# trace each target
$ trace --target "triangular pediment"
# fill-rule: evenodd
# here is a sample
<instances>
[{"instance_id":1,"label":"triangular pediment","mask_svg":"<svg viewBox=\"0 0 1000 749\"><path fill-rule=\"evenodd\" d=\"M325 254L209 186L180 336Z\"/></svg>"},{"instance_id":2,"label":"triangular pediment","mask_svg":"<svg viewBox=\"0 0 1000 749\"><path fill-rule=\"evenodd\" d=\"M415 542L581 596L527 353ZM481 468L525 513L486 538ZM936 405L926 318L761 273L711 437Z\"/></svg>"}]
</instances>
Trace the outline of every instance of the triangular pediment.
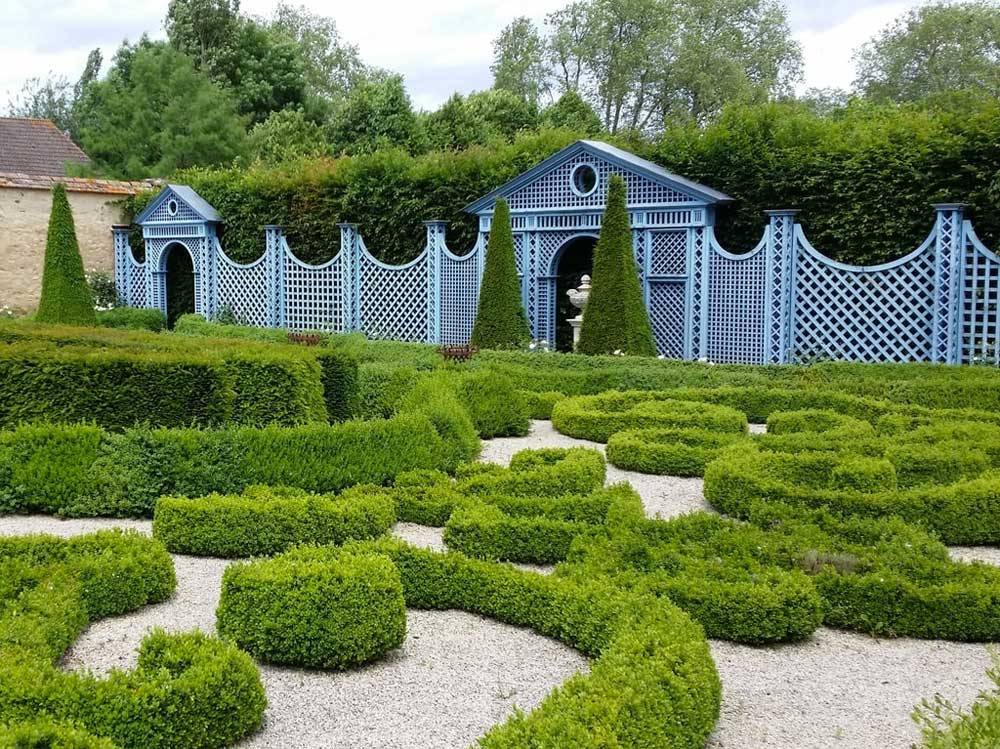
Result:
<instances>
[{"instance_id":1,"label":"triangular pediment","mask_svg":"<svg viewBox=\"0 0 1000 749\"><path fill-rule=\"evenodd\" d=\"M142 225L154 223L221 222L221 216L214 208L191 188L185 185L167 185L147 206L135 219L135 224Z\"/></svg>"},{"instance_id":2,"label":"triangular pediment","mask_svg":"<svg viewBox=\"0 0 1000 749\"><path fill-rule=\"evenodd\" d=\"M505 198L513 212L601 209L605 206L608 180L612 174L620 174L626 181L629 207L668 207L674 205L711 205L732 200L727 195L672 173L653 163L603 142L580 140L566 147L528 171L466 207L467 213L490 213L497 198Z\"/></svg>"}]
</instances>

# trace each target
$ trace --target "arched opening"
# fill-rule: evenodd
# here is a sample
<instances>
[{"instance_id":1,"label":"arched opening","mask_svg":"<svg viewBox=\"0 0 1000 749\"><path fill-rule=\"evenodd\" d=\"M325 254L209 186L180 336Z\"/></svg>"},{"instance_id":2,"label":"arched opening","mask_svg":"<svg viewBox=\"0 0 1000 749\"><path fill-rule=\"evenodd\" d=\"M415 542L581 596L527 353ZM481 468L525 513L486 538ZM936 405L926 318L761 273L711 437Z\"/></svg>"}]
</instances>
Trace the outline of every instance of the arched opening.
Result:
<instances>
[{"instance_id":1,"label":"arched opening","mask_svg":"<svg viewBox=\"0 0 1000 749\"><path fill-rule=\"evenodd\" d=\"M166 311L168 327L173 328L175 322L182 315L195 312L195 281L193 260L187 248L177 242L166 247L163 265L166 275L165 279L166 291Z\"/></svg>"},{"instance_id":2,"label":"arched opening","mask_svg":"<svg viewBox=\"0 0 1000 749\"><path fill-rule=\"evenodd\" d=\"M592 236L584 235L572 238L560 249L555 261L553 270L556 277L555 320L555 348L560 351L573 351L573 332L568 320L580 313L569 301L567 291L578 287L583 275L592 275L593 267L593 256L596 238Z\"/></svg>"}]
</instances>

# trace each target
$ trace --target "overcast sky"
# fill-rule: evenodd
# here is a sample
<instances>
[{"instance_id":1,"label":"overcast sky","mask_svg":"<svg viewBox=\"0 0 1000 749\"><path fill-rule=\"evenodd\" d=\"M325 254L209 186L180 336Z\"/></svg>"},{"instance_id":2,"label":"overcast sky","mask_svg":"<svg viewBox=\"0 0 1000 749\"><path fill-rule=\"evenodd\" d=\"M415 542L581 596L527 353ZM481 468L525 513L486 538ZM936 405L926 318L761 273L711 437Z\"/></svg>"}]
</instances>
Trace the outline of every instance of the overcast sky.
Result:
<instances>
[{"instance_id":1,"label":"overcast sky","mask_svg":"<svg viewBox=\"0 0 1000 749\"><path fill-rule=\"evenodd\" d=\"M434 108L456 90L466 92L490 86L491 39L515 16L526 15L541 21L546 13L567 4L567 0L367 0L344 2L297 0L314 11L334 17L344 38L357 44L365 61L403 74L416 107ZM135 39L145 30L155 37L163 37L162 23L168 0L3 0L3 22L0 26L0 111L6 110L8 97L18 92L26 79L53 71L77 80L90 48L102 47L106 64L122 39ZM852 51L898 15L919 4L921 0L787 0L792 31L804 48L806 87L849 86L853 77ZM276 0L243 0L242 10L255 15L269 15Z\"/></svg>"}]
</instances>

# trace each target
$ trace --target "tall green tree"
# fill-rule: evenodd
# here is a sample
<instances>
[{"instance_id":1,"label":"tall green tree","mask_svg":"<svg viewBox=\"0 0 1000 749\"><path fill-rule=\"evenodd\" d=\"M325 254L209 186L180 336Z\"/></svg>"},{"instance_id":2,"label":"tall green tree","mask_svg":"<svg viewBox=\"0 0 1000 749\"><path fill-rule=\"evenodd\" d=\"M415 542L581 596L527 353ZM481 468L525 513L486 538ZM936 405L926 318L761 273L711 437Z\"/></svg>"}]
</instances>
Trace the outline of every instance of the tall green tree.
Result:
<instances>
[{"instance_id":1,"label":"tall green tree","mask_svg":"<svg viewBox=\"0 0 1000 749\"><path fill-rule=\"evenodd\" d=\"M594 256L593 281L590 296L584 311L577 351L586 354L621 354L651 356L656 354L656 348L643 296L633 252L625 183L619 175L612 175L609 183L606 208Z\"/></svg>"},{"instance_id":2,"label":"tall green tree","mask_svg":"<svg viewBox=\"0 0 1000 749\"><path fill-rule=\"evenodd\" d=\"M546 44L531 19L522 16L517 18L501 31L500 35L493 41L494 59L491 67L494 77L494 88L511 92L534 107L538 105L540 97L549 90L549 71L546 62Z\"/></svg>"},{"instance_id":3,"label":"tall green tree","mask_svg":"<svg viewBox=\"0 0 1000 749\"><path fill-rule=\"evenodd\" d=\"M952 3L938 2L917 7L902 16L857 51L855 58L857 75L854 86L865 95L877 101L905 102L948 93L960 89L975 89L995 98L1000 96L1000 6L995 2L983 1Z\"/></svg>"},{"instance_id":4,"label":"tall green tree","mask_svg":"<svg viewBox=\"0 0 1000 749\"><path fill-rule=\"evenodd\" d=\"M335 115L330 126L330 140L335 152L351 154L371 153L382 148L403 148L413 152L421 149L421 137L416 116L401 77L397 75L389 75L380 79L366 80L353 88L344 105Z\"/></svg>"},{"instance_id":5,"label":"tall green tree","mask_svg":"<svg viewBox=\"0 0 1000 749\"><path fill-rule=\"evenodd\" d=\"M734 102L754 103L788 92L801 75L801 52L788 27L784 6L777 0L583 0L548 16L550 60L557 66L560 88L577 91L594 106L607 130L658 130L666 123L688 120L703 123L717 115L724 104Z\"/></svg>"},{"instance_id":6,"label":"tall green tree","mask_svg":"<svg viewBox=\"0 0 1000 749\"><path fill-rule=\"evenodd\" d=\"M522 301L516 266L509 208L506 200L498 199L495 205L486 255L484 273L480 289L478 309L471 337L471 343L479 348L490 349L513 349L522 348L531 340L531 333Z\"/></svg>"},{"instance_id":7,"label":"tall green tree","mask_svg":"<svg viewBox=\"0 0 1000 749\"><path fill-rule=\"evenodd\" d=\"M212 71L219 51L234 43L240 22L239 0L170 0L164 24L170 44L193 59L199 70Z\"/></svg>"},{"instance_id":8,"label":"tall green tree","mask_svg":"<svg viewBox=\"0 0 1000 749\"><path fill-rule=\"evenodd\" d=\"M122 44L106 79L90 84L77 104L81 145L99 169L112 176L129 178L164 175L183 167L216 165L232 161L244 151L246 138L244 124L236 112L231 96L196 70L190 58L163 43L154 43L143 37L136 45Z\"/></svg>"},{"instance_id":9,"label":"tall green tree","mask_svg":"<svg viewBox=\"0 0 1000 749\"><path fill-rule=\"evenodd\" d=\"M251 161L269 165L275 165L297 159L330 155L330 147L320 126L306 118L301 110L287 109L270 114L267 120L252 127L248 136L248 156Z\"/></svg>"},{"instance_id":10,"label":"tall green tree","mask_svg":"<svg viewBox=\"0 0 1000 749\"><path fill-rule=\"evenodd\" d=\"M51 120L62 131L73 131L73 109L74 103L73 86L67 77L50 73L46 78L37 77L29 78L23 85L19 93L8 100L8 110L11 116Z\"/></svg>"},{"instance_id":11,"label":"tall green tree","mask_svg":"<svg viewBox=\"0 0 1000 749\"><path fill-rule=\"evenodd\" d=\"M561 128L588 135L598 134L602 130L601 120L591 106L574 90L567 90L554 103L542 110L540 117L540 122L544 127Z\"/></svg>"},{"instance_id":12,"label":"tall green tree","mask_svg":"<svg viewBox=\"0 0 1000 749\"><path fill-rule=\"evenodd\" d=\"M96 325L93 299L87 283L77 240L72 212L64 185L60 183L53 186L52 201L45 252L41 294L39 305L35 318L40 322L77 325Z\"/></svg>"}]
</instances>

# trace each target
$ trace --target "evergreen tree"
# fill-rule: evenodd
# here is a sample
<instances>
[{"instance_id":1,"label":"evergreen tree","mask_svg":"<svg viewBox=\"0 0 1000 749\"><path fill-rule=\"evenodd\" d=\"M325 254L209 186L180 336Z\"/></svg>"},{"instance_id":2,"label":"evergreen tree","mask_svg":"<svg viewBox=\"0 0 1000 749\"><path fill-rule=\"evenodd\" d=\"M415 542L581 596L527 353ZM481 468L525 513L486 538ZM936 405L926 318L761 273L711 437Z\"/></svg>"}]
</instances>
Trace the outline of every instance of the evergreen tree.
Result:
<instances>
[{"instance_id":1,"label":"evergreen tree","mask_svg":"<svg viewBox=\"0 0 1000 749\"><path fill-rule=\"evenodd\" d=\"M587 354L611 354L617 352L632 355L656 355L656 349L633 254L624 180L618 174L610 178L606 208L594 256L593 283L589 299L584 311L577 352Z\"/></svg>"},{"instance_id":2,"label":"evergreen tree","mask_svg":"<svg viewBox=\"0 0 1000 749\"><path fill-rule=\"evenodd\" d=\"M59 183L54 186L52 208L50 216L45 254L41 296L35 319L41 322L82 325L96 325L92 296L85 277L82 259L79 250L72 213L68 200L65 185Z\"/></svg>"},{"instance_id":3,"label":"evergreen tree","mask_svg":"<svg viewBox=\"0 0 1000 749\"><path fill-rule=\"evenodd\" d=\"M470 342L479 348L494 349L513 349L522 347L530 341L531 335L522 301L515 260L509 208L505 200L500 199L496 202L487 250L484 273L480 290L479 304Z\"/></svg>"}]
</instances>

